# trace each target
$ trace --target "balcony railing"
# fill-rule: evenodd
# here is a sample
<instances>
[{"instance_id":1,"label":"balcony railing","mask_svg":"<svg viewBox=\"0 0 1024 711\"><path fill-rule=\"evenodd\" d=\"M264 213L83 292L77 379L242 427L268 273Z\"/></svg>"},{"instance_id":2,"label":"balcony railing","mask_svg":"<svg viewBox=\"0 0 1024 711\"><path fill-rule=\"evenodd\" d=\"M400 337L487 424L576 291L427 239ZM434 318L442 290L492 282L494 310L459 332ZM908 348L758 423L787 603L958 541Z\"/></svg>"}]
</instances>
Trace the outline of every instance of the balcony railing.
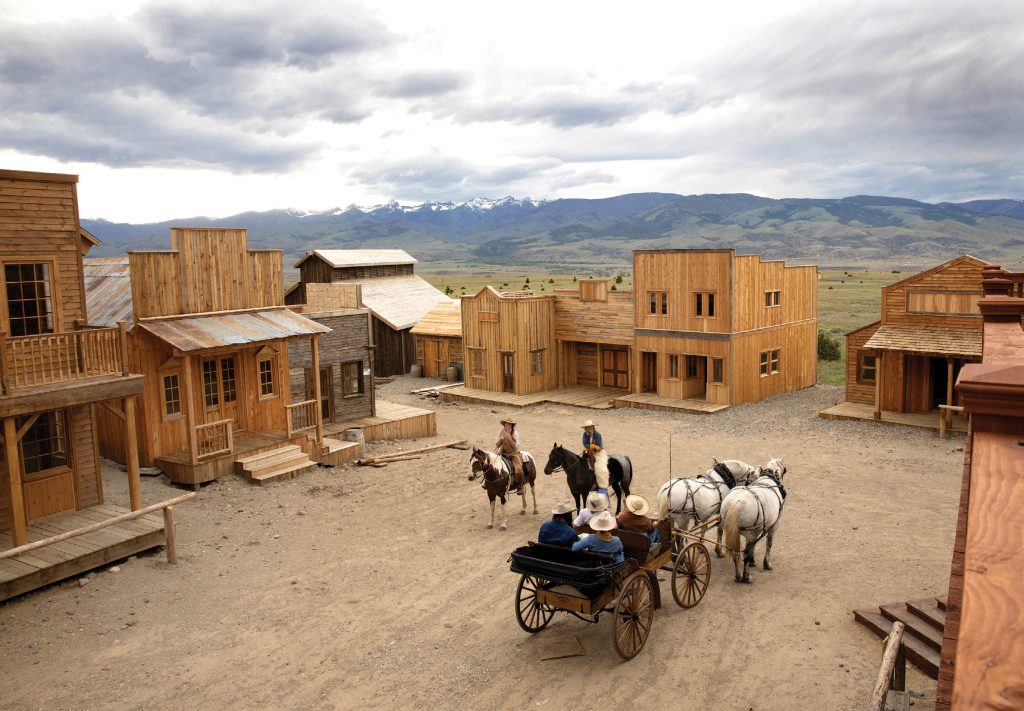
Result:
<instances>
[{"instance_id":1,"label":"balcony railing","mask_svg":"<svg viewBox=\"0 0 1024 711\"><path fill-rule=\"evenodd\" d=\"M0 333L0 381L5 395L13 389L76 381L97 376L114 375L128 375L126 336L123 324L116 328L90 329L11 338Z\"/></svg>"},{"instance_id":2,"label":"balcony railing","mask_svg":"<svg viewBox=\"0 0 1024 711\"><path fill-rule=\"evenodd\" d=\"M232 422L231 418L218 421L201 424L194 427L195 433L195 451L197 461L223 454L230 454L233 450Z\"/></svg>"},{"instance_id":3,"label":"balcony railing","mask_svg":"<svg viewBox=\"0 0 1024 711\"><path fill-rule=\"evenodd\" d=\"M286 406L287 434L289 438L298 433L306 432L315 429L317 424L317 400L307 400Z\"/></svg>"},{"instance_id":4,"label":"balcony railing","mask_svg":"<svg viewBox=\"0 0 1024 711\"><path fill-rule=\"evenodd\" d=\"M1020 298L1024 298L1024 272L1007 272L1006 277L1010 280L1011 284L1009 296Z\"/></svg>"}]
</instances>

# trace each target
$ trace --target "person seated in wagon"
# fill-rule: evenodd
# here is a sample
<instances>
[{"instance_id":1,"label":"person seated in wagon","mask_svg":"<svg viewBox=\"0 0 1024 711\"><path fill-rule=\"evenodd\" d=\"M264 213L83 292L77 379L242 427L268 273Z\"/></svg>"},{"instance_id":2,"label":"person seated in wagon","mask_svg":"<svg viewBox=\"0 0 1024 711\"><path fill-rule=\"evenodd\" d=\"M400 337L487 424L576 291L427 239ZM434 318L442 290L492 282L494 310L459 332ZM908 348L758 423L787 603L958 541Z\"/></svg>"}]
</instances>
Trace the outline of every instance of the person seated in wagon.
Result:
<instances>
[{"instance_id":1,"label":"person seated in wagon","mask_svg":"<svg viewBox=\"0 0 1024 711\"><path fill-rule=\"evenodd\" d=\"M593 421L588 419L582 425L583 432L582 436L583 450L583 455L594 472L597 484L597 490L603 494L605 498L610 501L608 493L609 482L608 455L603 446L603 438Z\"/></svg>"},{"instance_id":2,"label":"person seated in wagon","mask_svg":"<svg viewBox=\"0 0 1024 711\"><path fill-rule=\"evenodd\" d=\"M538 536L538 542L547 544L563 546L570 546L578 540L578 536L570 524L574 507L573 502L565 501L556 505L552 510L552 519L541 525Z\"/></svg>"},{"instance_id":3,"label":"person seated in wagon","mask_svg":"<svg viewBox=\"0 0 1024 711\"><path fill-rule=\"evenodd\" d=\"M618 515L617 522L620 529L644 533L649 537L652 543L659 543L660 535L656 526L656 522L646 515L650 510L649 502L643 497L638 495L628 495L625 500L625 509Z\"/></svg>"},{"instance_id":4,"label":"person seated in wagon","mask_svg":"<svg viewBox=\"0 0 1024 711\"><path fill-rule=\"evenodd\" d=\"M522 496L524 478L522 457L520 451L520 438L516 428L516 422L507 418L500 421L502 427L496 438L496 451L501 455L509 459L514 469L513 481L510 490L515 492Z\"/></svg>"},{"instance_id":5,"label":"person seated in wagon","mask_svg":"<svg viewBox=\"0 0 1024 711\"><path fill-rule=\"evenodd\" d=\"M588 525L593 516L608 509L609 503L606 497L595 491L590 493L587 498L586 504L580 511L578 516L572 521L572 525L577 529Z\"/></svg>"},{"instance_id":6,"label":"person seated in wagon","mask_svg":"<svg viewBox=\"0 0 1024 711\"><path fill-rule=\"evenodd\" d=\"M614 561L620 563L625 562L624 547L620 539L610 533L617 527L616 519L609 511L605 510L593 516L589 522L589 526L596 533L585 535L572 545L572 551L589 551L613 555Z\"/></svg>"}]
</instances>

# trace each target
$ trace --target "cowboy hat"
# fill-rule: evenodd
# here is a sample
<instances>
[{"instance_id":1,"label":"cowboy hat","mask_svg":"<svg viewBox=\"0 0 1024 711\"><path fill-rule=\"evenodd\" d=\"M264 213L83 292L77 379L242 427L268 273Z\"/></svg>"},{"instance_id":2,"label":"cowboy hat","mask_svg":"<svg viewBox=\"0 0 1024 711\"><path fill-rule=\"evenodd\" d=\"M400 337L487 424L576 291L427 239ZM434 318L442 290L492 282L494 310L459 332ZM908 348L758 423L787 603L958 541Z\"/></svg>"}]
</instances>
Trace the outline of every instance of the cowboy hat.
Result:
<instances>
[{"instance_id":1,"label":"cowboy hat","mask_svg":"<svg viewBox=\"0 0 1024 711\"><path fill-rule=\"evenodd\" d=\"M637 495L628 495L625 500L625 505L628 510L634 514L640 516L647 514L650 508L649 502L644 497Z\"/></svg>"},{"instance_id":2,"label":"cowboy hat","mask_svg":"<svg viewBox=\"0 0 1024 711\"><path fill-rule=\"evenodd\" d=\"M591 518L588 523L589 527L595 531L611 531L618 527L615 517L608 511L602 511Z\"/></svg>"},{"instance_id":3,"label":"cowboy hat","mask_svg":"<svg viewBox=\"0 0 1024 711\"><path fill-rule=\"evenodd\" d=\"M500 420L501 425L502 424L508 424L517 425L516 421L506 417L506 418Z\"/></svg>"},{"instance_id":4,"label":"cowboy hat","mask_svg":"<svg viewBox=\"0 0 1024 711\"><path fill-rule=\"evenodd\" d=\"M580 424L580 429L586 430L589 427L597 427L597 425L595 425L593 420L588 420L581 425Z\"/></svg>"},{"instance_id":5,"label":"cowboy hat","mask_svg":"<svg viewBox=\"0 0 1024 711\"><path fill-rule=\"evenodd\" d=\"M595 514L605 511L608 507L608 500L600 493L595 491L590 493L587 499L586 508Z\"/></svg>"},{"instance_id":6,"label":"cowboy hat","mask_svg":"<svg viewBox=\"0 0 1024 711\"><path fill-rule=\"evenodd\" d=\"M551 512L554 514L562 514L571 513L575 511L574 503L568 501L564 501L557 504L552 508Z\"/></svg>"}]
</instances>

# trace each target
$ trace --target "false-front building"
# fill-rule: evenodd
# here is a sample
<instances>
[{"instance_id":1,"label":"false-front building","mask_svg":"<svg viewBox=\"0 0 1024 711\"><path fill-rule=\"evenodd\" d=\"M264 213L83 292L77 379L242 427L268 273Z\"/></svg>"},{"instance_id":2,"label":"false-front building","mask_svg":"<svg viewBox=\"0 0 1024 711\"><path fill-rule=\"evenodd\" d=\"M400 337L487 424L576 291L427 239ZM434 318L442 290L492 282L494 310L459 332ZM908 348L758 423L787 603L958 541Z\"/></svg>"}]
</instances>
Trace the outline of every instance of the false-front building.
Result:
<instances>
[{"instance_id":1,"label":"false-front building","mask_svg":"<svg viewBox=\"0 0 1024 711\"><path fill-rule=\"evenodd\" d=\"M411 330L416 343L416 361L422 364L424 377L447 377L447 368L454 366L458 369L464 368L464 353L462 332L461 301L446 299L437 302Z\"/></svg>"}]
</instances>

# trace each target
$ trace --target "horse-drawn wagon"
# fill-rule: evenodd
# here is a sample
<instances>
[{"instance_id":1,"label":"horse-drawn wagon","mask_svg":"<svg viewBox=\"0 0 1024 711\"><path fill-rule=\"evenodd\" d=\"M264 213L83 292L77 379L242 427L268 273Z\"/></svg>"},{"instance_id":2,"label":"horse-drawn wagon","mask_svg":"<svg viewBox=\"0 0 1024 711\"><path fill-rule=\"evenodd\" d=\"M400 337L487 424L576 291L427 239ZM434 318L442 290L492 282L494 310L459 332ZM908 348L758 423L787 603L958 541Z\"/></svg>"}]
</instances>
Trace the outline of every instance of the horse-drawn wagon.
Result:
<instances>
[{"instance_id":1,"label":"horse-drawn wagon","mask_svg":"<svg viewBox=\"0 0 1024 711\"><path fill-rule=\"evenodd\" d=\"M556 611L563 611L587 622L597 623L602 613L613 613L613 643L616 651L623 659L632 659L643 648L651 629L654 611L661 607L661 597L657 574L659 570L671 571L672 597L680 607L690 608L699 603L707 590L710 578L710 556L700 536L706 528L717 523L717 518L685 531L674 528L669 518L658 521L659 542L653 545L646 534L624 530L615 533L623 543L625 562L615 563L612 556L584 551L574 552L564 547L533 543L516 549L510 556L511 570L521 576L516 589L515 614L518 624L527 632L536 633L548 626Z\"/></svg>"}]
</instances>

